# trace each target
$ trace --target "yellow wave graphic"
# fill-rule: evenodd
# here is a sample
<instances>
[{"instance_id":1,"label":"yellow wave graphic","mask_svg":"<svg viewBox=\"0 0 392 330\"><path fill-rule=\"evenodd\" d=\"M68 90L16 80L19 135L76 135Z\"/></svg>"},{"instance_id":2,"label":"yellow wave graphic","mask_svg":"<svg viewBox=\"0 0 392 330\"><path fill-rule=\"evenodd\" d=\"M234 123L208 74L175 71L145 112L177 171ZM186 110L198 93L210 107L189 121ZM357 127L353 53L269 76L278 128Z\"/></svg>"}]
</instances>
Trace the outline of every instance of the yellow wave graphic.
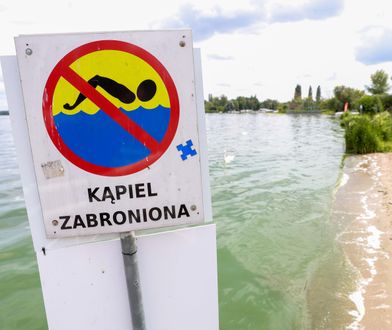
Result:
<instances>
[{"instance_id":1,"label":"yellow wave graphic","mask_svg":"<svg viewBox=\"0 0 392 330\"><path fill-rule=\"evenodd\" d=\"M153 98L146 102L142 102L136 97L135 101L129 104L123 103L98 86L96 89L118 108L122 108L128 111L135 110L141 106L146 109L154 109L160 105L170 109L170 99L166 88L158 73L146 62L140 58L129 53L115 50L101 50L85 55L74 62L71 66L72 69L87 81L97 75L109 78L125 86L135 94L140 83L148 79L155 81L157 89ZM63 106L67 103L72 104L77 98L80 93L76 88L63 78L61 77L58 82L54 92L52 108L53 116L61 112L65 114L72 115L82 111L89 114L94 114L99 111L99 107L86 98L79 106L72 110L66 110Z\"/></svg>"}]
</instances>

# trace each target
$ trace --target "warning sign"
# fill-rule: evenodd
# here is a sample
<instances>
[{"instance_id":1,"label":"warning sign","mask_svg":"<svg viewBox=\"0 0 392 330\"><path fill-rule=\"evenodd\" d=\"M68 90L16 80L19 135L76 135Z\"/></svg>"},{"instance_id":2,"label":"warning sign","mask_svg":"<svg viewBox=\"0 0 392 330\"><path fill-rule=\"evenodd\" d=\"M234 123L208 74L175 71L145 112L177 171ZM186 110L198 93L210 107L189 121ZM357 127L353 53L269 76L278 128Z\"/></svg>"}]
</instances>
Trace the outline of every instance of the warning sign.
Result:
<instances>
[{"instance_id":1,"label":"warning sign","mask_svg":"<svg viewBox=\"0 0 392 330\"><path fill-rule=\"evenodd\" d=\"M22 36L16 39L17 54L35 173L45 226L48 237L62 237L116 232L199 223L204 221L203 183L201 165L203 152L200 148L192 41L191 32L187 30L174 31L132 32L85 34Z\"/></svg>"},{"instance_id":2,"label":"warning sign","mask_svg":"<svg viewBox=\"0 0 392 330\"><path fill-rule=\"evenodd\" d=\"M58 149L70 162L91 173L110 176L126 175L142 170L157 160L169 146L175 134L179 118L179 103L176 87L169 73L159 60L145 50L131 43L113 40L100 40L80 46L62 58L53 70L47 81L43 106L44 119L48 133Z\"/></svg>"}]
</instances>

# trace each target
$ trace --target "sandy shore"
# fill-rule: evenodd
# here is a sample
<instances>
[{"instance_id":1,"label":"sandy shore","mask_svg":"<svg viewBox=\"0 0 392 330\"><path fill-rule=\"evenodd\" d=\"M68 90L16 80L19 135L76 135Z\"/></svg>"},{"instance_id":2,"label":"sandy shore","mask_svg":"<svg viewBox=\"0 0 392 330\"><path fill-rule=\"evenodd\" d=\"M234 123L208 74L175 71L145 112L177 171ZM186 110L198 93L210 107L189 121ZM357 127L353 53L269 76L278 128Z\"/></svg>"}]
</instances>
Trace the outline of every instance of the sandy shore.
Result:
<instances>
[{"instance_id":1,"label":"sandy shore","mask_svg":"<svg viewBox=\"0 0 392 330\"><path fill-rule=\"evenodd\" d=\"M339 228L338 242L342 244L348 262L356 272L356 290L349 294L349 298L352 302L353 308L347 312L352 316L352 322L347 329L392 329L392 153L386 154L373 154L357 156L350 156L345 159L344 171L340 186L337 192L333 210L333 218Z\"/></svg>"}]
</instances>

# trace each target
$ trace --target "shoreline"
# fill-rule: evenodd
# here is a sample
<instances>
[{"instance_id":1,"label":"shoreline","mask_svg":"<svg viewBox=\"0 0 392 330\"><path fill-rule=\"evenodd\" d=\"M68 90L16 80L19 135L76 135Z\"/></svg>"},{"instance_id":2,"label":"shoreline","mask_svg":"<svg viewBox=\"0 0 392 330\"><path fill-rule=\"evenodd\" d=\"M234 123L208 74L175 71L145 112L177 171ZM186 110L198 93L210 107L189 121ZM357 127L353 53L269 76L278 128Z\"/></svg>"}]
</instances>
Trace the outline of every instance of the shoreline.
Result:
<instances>
[{"instance_id":1,"label":"shoreline","mask_svg":"<svg viewBox=\"0 0 392 330\"><path fill-rule=\"evenodd\" d=\"M338 229L336 240L343 250L347 263L355 273L355 279L356 289L347 295L353 308L347 312L353 320L346 329L392 329L392 308L391 304L392 288L392 235L392 153L377 153L372 154L347 156L344 162L343 175L335 197L332 214L332 218Z\"/></svg>"}]
</instances>

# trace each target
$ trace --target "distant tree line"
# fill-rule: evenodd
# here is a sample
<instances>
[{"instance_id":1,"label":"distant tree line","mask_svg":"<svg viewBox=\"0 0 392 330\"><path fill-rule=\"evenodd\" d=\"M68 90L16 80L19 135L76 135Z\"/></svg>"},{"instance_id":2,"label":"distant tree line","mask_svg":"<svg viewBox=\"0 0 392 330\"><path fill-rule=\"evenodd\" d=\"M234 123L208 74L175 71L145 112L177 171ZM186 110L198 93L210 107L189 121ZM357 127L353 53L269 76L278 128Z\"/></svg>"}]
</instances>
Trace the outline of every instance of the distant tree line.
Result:
<instances>
[{"instance_id":1,"label":"distant tree line","mask_svg":"<svg viewBox=\"0 0 392 330\"><path fill-rule=\"evenodd\" d=\"M205 102L205 108L206 112L219 112L223 113L232 111L269 109L284 112L297 112L309 111L334 112L343 111L346 104L349 110L356 110L365 113L377 113L386 110L392 112L392 95L387 93L390 88L388 75L384 70L379 70L370 76L371 83L362 90L342 85L336 86L333 91L333 97L329 98L322 98L321 89L320 84L316 90L316 95L314 99L313 94L312 86L309 86L307 97L302 97L302 88L300 84L295 85L293 99L288 102L278 102L277 100L267 99L259 101L256 96L245 97L241 96L230 100L225 96L216 97L209 94L208 98Z\"/></svg>"},{"instance_id":2,"label":"distant tree line","mask_svg":"<svg viewBox=\"0 0 392 330\"><path fill-rule=\"evenodd\" d=\"M349 110L359 111L362 113L377 113L385 110L392 111L392 95L388 94L390 87L388 83L389 77L385 71L381 70L378 70L370 76L371 84L365 86L365 90L357 89L341 85L342 86L336 86L333 91L334 95L333 97L322 101L321 108L334 111L343 111L346 103Z\"/></svg>"},{"instance_id":3,"label":"distant tree line","mask_svg":"<svg viewBox=\"0 0 392 330\"><path fill-rule=\"evenodd\" d=\"M277 100L267 99L263 101L259 101L256 96L252 96L248 97L240 96L234 99L229 100L225 95L218 97L213 96L209 93L208 99L205 103L205 112L220 112L222 113L234 111L249 110L254 110L256 111L262 108L277 110L279 102Z\"/></svg>"}]
</instances>

